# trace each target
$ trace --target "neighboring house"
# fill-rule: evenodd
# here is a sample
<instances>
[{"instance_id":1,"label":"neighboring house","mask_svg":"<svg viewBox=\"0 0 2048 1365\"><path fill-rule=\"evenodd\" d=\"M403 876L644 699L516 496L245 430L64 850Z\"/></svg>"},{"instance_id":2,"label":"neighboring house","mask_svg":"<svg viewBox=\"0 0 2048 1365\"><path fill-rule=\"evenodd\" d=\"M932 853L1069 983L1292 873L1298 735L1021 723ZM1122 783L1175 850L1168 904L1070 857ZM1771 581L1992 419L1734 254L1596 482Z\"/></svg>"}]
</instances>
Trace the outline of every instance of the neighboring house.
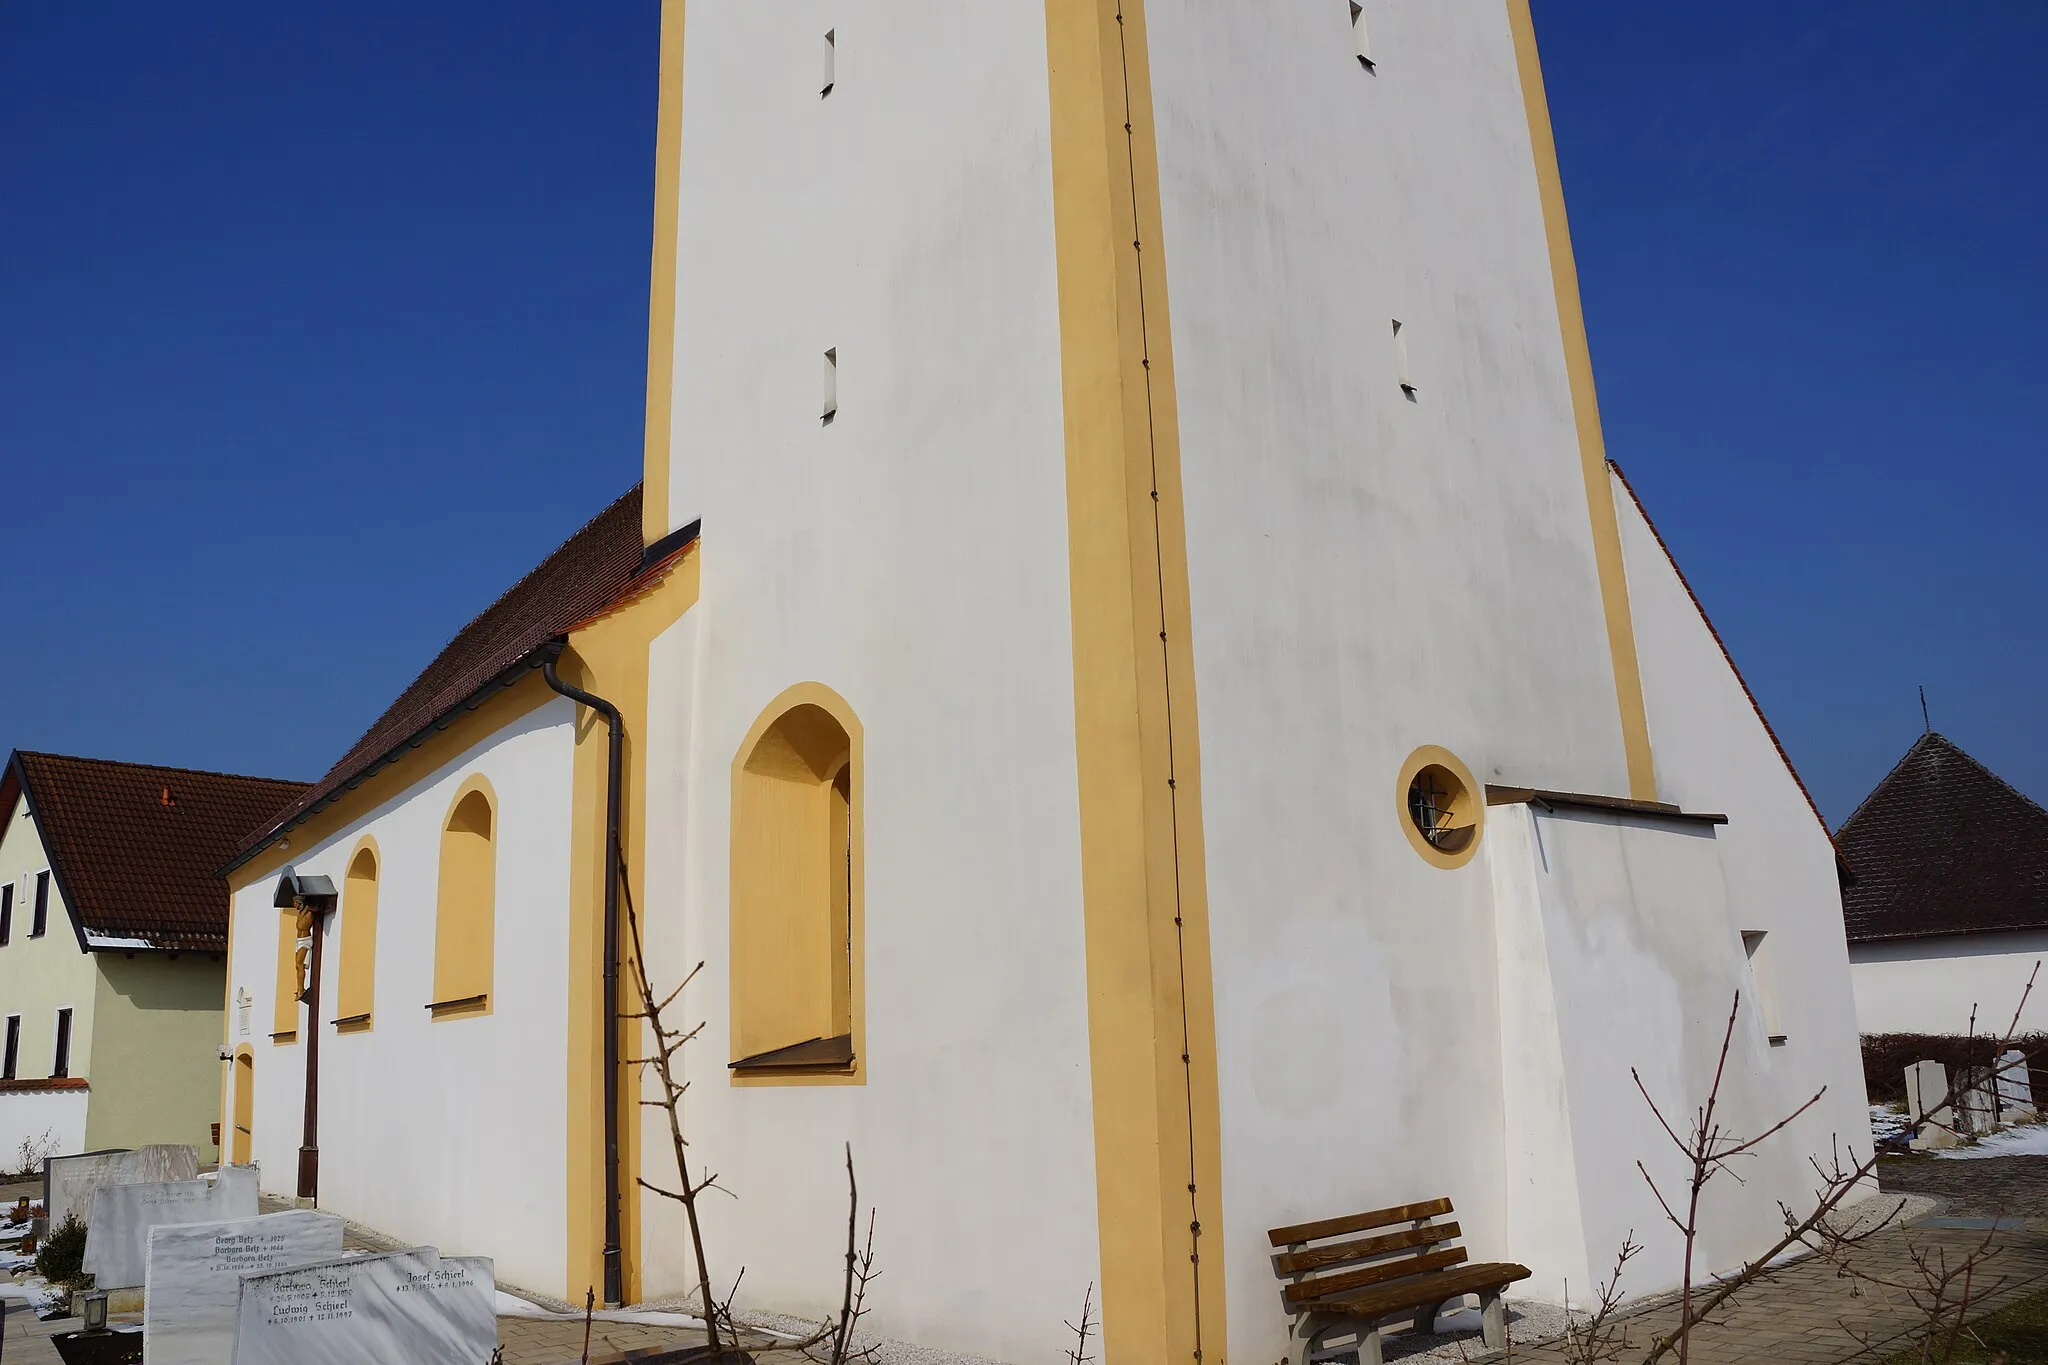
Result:
<instances>
[{"instance_id":1,"label":"neighboring house","mask_svg":"<svg viewBox=\"0 0 2048 1365\"><path fill-rule=\"evenodd\" d=\"M69 1151L163 1143L191 1143L210 1161L220 1073L218 1045L225 974L227 890L217 870L248 833L304 790L304 784L181 769L16 751L0 782L0 1133L0 1165L15 1158L23 1143Z\"/></svg>"},{"instance_id":2,"label":"neighboring house","mask_svg":"<svg viewBox=\"0 0 2048 1365\"><path fill-rule=\"evenodd\" d=\"M1835 1139L1868 1143L1834 847L1718 640L1604 449L1527 4L1269 6L1052 0L1043 7L902 0L833 37L804 6L671 1L663 11L645 478L463 630L315 787L235 858L231 1117L274 1194L292 1193L310 1029L320 1030L319 1200L402 1239L495 1256L504 1280L568 1297L656 1298L696 1287L676 1208L638 1183L672 1184L665 1115L648 1107L639 1031L606 1017L608 890L639 917L658 983L706 965L681 999L690 1148L735 1196L707 1206L712 1266L741 1309L824 1315L838 1307L849 1142L887 1273L872 1328L993 1360L1039 1359L1093 1281L1110 1361L1270 1360L1287 1352L1267 1228L1450 1195L1477 1258L1524 1261L1541 1296L1592 1283L1633 1229L1632 1293L1674 1284L1682 1256L1633 1166L1680 1176L1630 1071L1676 1116L1704 1101L1737 990L1744 1001L1718 1113L1754 1134L1828 1091L1712 1196L1699 1266L1722 1270L1770 1245ZM275 898L285 868L338 888L317 1018L293 1001L295 918ZM619 717L619 838L607 839L610 721L549 683L548 664Z\"/></svg>"},{"instance_id":3,"label":"neighboring house","mask_svg":"<svg viewBox=\"0 0 2048 1365\"><path fill-rule=\"evenodd\" d=\"M2010 1026L2035 965L2048 959L2048 813L1941 734L1924 733L1840 828L1835 837L1855 877L1844 893L1844 910L1859 1025L1863 1033L1979 1034L2000 1037ZM2020 1032L2048 1031L2048 972L2044 972L2028 1000Z\"/></svg>"}]
</instances>

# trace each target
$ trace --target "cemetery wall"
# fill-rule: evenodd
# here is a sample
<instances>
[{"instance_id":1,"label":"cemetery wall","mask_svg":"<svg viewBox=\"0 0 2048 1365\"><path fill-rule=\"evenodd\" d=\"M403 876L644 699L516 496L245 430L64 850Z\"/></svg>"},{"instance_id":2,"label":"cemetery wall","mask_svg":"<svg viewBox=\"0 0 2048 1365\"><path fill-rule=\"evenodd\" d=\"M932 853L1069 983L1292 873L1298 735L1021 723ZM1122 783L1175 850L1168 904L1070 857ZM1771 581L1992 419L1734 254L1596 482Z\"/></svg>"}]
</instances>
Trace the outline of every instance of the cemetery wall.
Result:
<instances>
[{"instance_id":1,"label":"cemetery wall","mask_svg":"<svg viewBox=\"0 0 2048 1365\"><path fill-rule=\"evenodd\" d=\"M198 1150L203 1163L219 1159L210 1131L217 1112L220 1065L217 1059L226 973L225 963L207 954L160 955L107 952L96 955L99 970L94 1009L96 1043L92 1059L93 1101L84 1140L88 1148L139 1147L154 1143L188 1144Z\"/></svg>"},{"instance_id":2,"label":"cemetery wall","mask_svg":"<svg viewBox=\"0 0 2048 1365\"><path fill-rule=\"evenodd\" d=\"M1849 948L1858 1023L1864 1033L1961 1034L1969 1027L1974 1007L1978 1034L2001 1035L2010 1024L2034 965L2048 956L2048 931L1960 935L1855 944ZM2022 1032L2048 1031L2048 971L2043 972L2019 1022Z\"/></svg>"},{"instance_id":3,"label":"cemetery wall","mask_svg":"<svg viewBox=\"0 0 2048 1365\"><path fill-rule=\"evenodd\" d=\"M562 1105L568 991L566 941L574 714L568 699L555 699L517 717L381 803L285 855L301 874L325 874L345 888L347 863L365 836L375 840L380 854L374 1016L367 1031L334 1030L346 897L328 932L322 993L321 1206L400 1238L499 1257L508 1281L546 1288L563 1284L565 1136ZM231 1044L254 1052L254 1149L268 1194L294 1191L302 1119L304 1052L298 1043L274 1045L268 1036L277 982L279 915L270 905L278 862L266 860L237 878L230 994L246 989L252 1000L248 1035L231 1019ZM440 834L457 791L473 775L483 776L496 794L494 970L489 1014L431 1019ZM224 1125L233 1120L232 1080L222 1098Z\"/></svg>"},{"instance_id":4,"label":"cemetery wall","mask_svg":"<svg viewBox=\"0 0 2048 1365\"><path fill-rule=\"evenodd\" d=\"M84 1140L90 1095L85 1088L0 1093L0 1169L11 1171L20 1168L23 1144L29 1144L35 1151L70 1152L85 1150Z\"/></svg>"},{"instance_id":5,"label":"cemetery wall","mask_svg":"<svg viewBox=\"0 0 2048 1365\"><path fill-rule=\"evenodd\" d=\"M1075 672L1044 10L917 0L874 9L843 36L841 83L822 101L817 80L828 11L801 4L691 7L684 62L670 526L703 517L702 601L652 649L647 886L655 961L670 982L699 959L712 964L679 1008L708 1027L689 1057L691 1148L739 1198L709 1201L712 1242L727 1275L746 1265L740 1303L822 1314L836 1307L846 1216L843 1142L851 1140L891 1287L876 1299L875 1332L1010 1359L1036 1358L1100 1275L1074 716ZM731 766L747 731L784 689L810 681L834 690L857 716L865 737L862 1076L858 1083L732 1084L727 981ZM675 1293L690 1284L681 1217L665 1200L641 1199L644 1293ZM672 1179L664 1118L645 1110L640 1145L643 1174ZM824 349L839 349L839 415L820 423L818 377Z\"/></svg>"}]
</instances>

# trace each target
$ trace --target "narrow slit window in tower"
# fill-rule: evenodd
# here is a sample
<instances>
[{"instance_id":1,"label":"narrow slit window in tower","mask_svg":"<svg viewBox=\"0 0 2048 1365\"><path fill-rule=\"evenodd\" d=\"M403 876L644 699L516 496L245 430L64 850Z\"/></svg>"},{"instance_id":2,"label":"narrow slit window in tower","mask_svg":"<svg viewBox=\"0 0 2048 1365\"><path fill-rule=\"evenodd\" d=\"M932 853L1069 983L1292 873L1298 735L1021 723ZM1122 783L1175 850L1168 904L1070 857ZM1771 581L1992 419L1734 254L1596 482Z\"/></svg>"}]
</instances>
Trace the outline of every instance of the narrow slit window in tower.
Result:
<instances>
[{"instance_id":1,"label":"narrow slit window in tower","mask_svg":"<svg viewBox=\"0 0 2048 1365\"><path fill-rule=\"evenodd\" d=\"M821 98L829 96L833 91L836 81L836 29L828 30L824 36L823 67L822 75Z\"/></svg>"},{"instance_id":2,"label":"narrow slit window in tower","mask_svg":"<svg viewBox=\"0 0 2048 1365\"><path fill-rule=\"evenodd\" d=\"M1369 33L1363 6L1358 0L1350 0L1351 25L1354 53L1363 69L1370 73L1376 73L1376 67L1371 52Z\"/></svg>"},{"instance_id":3,"label":"narrow slit window in tower","mask_svg":"<svg viewBox=\"0 0 2048 1365\"><path fill-rule=\"evenodd\" d=\"M1397 378L1400 389L1410 401L1415 401L1417 392L1411 369L1407 343L1402 322L1396 318L1392 322L1392 337Z\"/></svg>"},{"instance_id":4,"label":"narrow slit window in tower","mask_svg":"<svg viewBox=\"0 0 2048 1365\"><path fill-rule=\"evenodd\" d=\"M837 408L837 360L835 347L824 351L822 408L821 413L821 424L829 425L835 420Z\"/></svg>"}]
</instances>

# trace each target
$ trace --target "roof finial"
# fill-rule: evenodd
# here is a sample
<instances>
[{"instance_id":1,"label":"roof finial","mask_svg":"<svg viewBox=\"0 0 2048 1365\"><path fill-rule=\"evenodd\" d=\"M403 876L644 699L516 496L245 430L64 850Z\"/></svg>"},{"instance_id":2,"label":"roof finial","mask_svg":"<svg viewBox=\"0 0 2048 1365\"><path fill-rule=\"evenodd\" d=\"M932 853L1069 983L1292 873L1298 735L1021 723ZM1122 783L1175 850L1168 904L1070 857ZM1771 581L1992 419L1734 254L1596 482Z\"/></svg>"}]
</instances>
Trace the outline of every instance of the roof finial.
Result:
<instances>
[{"instance_id":1,"label":"roof finial","mask_svg":"<svg viewBox=\"0 0 2048 1365\"><path fill-rule=\"evenodd\" d=\"M1931 722L1929 716L1924 684L1918 686L1920 703L1923 714L1923 733L1931 733Z\"/></svg>"}]
</instances>

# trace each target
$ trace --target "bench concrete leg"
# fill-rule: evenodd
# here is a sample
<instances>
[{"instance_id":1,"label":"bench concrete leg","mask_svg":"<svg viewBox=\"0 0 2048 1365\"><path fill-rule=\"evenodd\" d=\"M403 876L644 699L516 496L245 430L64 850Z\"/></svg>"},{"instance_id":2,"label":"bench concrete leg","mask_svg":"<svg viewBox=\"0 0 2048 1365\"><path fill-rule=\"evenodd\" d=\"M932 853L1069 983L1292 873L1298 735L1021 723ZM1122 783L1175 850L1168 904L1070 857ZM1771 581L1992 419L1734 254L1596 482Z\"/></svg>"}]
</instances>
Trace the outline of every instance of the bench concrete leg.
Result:
<instances>
[{"instance_id":1,"label":"bench concrete leg","mask_svg":"<svg viewBox=\"0 0 2048 1365\"><path fill-rule=\"evenodd\" d=\"M1380 1328L1376 1323L1360 1337L1357 1353L1360 1365L1384 1365Z\"/></svg>"},{"instance_id":2,"label":"bench concrete leg","mask_svg":"<svg viewBox=\"0 0 2048 1365\"><path fill-rule=\"evenodd\" d=\"M1359 1365L1384 1365L1380 1328L1377 1323L1367 1327L1356 1321L1339 1318L1309 1318L1300 1326L1301 1338L1293 1354L1293 1365L1311 1365L1316 1355L1324 1349L1324 1339L1333 1333L1351 1333L1357 1336L1356 1352Z\"/></svg>"},{"instance_id":3,"label":"bench concrete leg","mask_svg":"<svg viewBox=\"0 0 2048 1365\"><path fill-rule=\"evenodd\" d=\"M1482 1317L1482 1341L1488 1349L1498 1350L1506 1347L1506 1325L1504 1300L1500 1289L1481 1293L1480 1298Z\"/></svg>"}]
</instances>

